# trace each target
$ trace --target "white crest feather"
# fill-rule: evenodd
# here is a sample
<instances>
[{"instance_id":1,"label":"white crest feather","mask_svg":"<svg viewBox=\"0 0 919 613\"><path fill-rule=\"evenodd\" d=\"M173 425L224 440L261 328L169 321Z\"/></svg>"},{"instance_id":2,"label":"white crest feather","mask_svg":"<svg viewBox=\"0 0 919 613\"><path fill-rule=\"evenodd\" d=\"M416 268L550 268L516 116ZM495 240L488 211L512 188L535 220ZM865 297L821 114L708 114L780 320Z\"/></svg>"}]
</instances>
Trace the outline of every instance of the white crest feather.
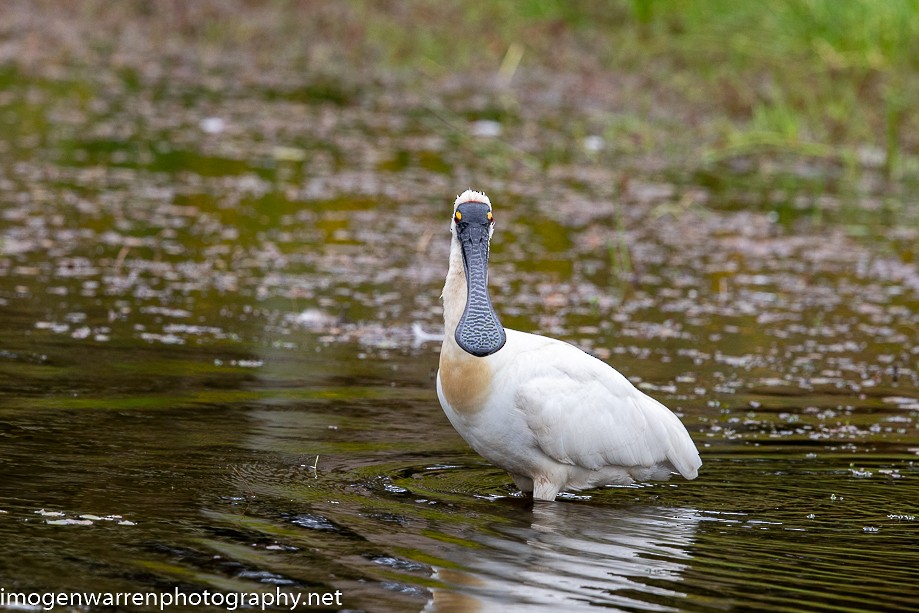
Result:
<instances>
[{"instance_id":1,"label":"white crest feather","mask_svg":"<svg viewBox=\"0 0 919 613\"><path fill-rule=\"evenodd\" d=\"M460 204L468 202L478 202L486 204L491 208L491 204L489 198L484 193L468 189L456 198L454 205L454 212Z\"/></svg>"}]
</instances>

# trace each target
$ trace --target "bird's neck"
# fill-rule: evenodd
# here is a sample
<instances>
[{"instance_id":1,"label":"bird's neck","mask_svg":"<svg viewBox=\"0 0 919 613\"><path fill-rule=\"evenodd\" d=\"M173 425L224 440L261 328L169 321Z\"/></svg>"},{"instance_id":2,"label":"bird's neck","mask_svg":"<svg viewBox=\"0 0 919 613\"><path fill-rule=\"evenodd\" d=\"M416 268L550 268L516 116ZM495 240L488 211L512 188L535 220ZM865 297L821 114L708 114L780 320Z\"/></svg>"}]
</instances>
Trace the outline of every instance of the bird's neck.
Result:
<instances>
[{"instance_id":1,"label":"bird's neck","mask_svg":"<svg viewBox=\"0 0 919 613\"><path fill-rule=\"evenodd\" d=\"M506 342L506 334L490 302L487 285L487 245L460 245L455 237L451 244L450 265L443 294L445 325L445 347L450 343L454 343L465 352L476 357L486 357L500 350ZM472 256L463 249L473 249ZM465 268L469 264L468 276Z\"/></svg>"},{"instance_id":2,"label":"bird's neck","mask_svg":"<svg viewBox=\"0 0 919 613\"><path fill-rule=\"evenodd\" d=\"M492 371L487 362L468 353L461 348L455 338L456 329L465 309L467 294L467 287L461 249L456 240L452 243L448 271L442 295L444 311L445 333L439 359L439 388L451 409L467 419L471 419L486 406L485 402L491 392Z\"/></svg>"},{"instance_id":3,"label":"bird's neck","mask_svg":"<svg viewBox=\"0 0 919 613\"><path fill-rule=\"evenodd\" d=\"M463 314L467 298L467 290L463 260L460 246L457 240L453 238L451 246L448 271L442 295L445 325L445 339L455 344L454 335L459 321Z\"/></svg>"}]
</instances>

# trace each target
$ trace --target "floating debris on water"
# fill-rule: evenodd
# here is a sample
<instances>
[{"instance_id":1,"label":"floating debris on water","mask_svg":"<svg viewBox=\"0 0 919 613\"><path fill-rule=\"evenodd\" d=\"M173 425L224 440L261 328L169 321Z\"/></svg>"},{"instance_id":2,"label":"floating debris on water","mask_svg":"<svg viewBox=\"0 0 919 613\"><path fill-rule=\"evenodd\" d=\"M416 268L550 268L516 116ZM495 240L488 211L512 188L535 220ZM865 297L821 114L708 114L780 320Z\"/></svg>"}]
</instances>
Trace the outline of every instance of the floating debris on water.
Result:
<instances>
[{"instance_id":1,"label":"floating debris on water","mask_svg":"<svg viewBox=\"0 0 919 613\"><path fill-rule=\"evenodd\" d=\"M219 134L225 130L226 124L222 118L218 117L207 117L200 120L199 126L202 131L208 134Z\"/></svg>"},{"instance_id":2,"label":"floating debris on water","mask_svg":"<svg viewBox=\"0 0 919 613\"><path fill-rule=\"evenodd\" d=\"M301 514L290 518L290 522L298 526L314 530L329 530L331 531L339 529L327 518L319 515L309 514Z\"/></svg>"},{"instance_id":3,"label":"floating debris on water","mask_svg":"<svg viewBox=\"0 0 919 613\"><path fill-rule=\"evenodd\" d=\"M43 508L33 512L45 517L61 517L65 516L65 512L55 511L47 511Z\"/></svg>"},{"instance_id":4,"label":"floating debris on water","mask_svg":"<svg viewBox=\"0 0 919 613\"><path fill-rule=\"evenodd\" d=\"M338 323L338 319L323 311L318 309L307 309L295 314L288 314L287 317L292 323L316 331L322 331L332 327Z\"/></svg>"},{"instance_id":5,"label":"floating debris on water","mask_svg":"<svg viewBox=\"0 0 919 613\"><path fill-rule=\"evenodd\" d=\"M110 514L112 515L81 514L76 517L66 517L67 513L60 511L49 511L43 508L32 512L46 518L55 518L45 520L45 524L56 525L81 525L86 526L93 525L97 522L114 522L118 525L131 526L137 525L134 521L125 520L122 515Z\"/></svg>"},{"instance_id":6,"label":"floating debris on water","mask_svg":"<svg viewBox=\"0 0 919 613\"><path fill-rule=\"evenodd\" d=\"M602 151L605 146L605 141L602 136L594 135L588 135L583 140L583 146L585 150L591 153L596 153Z\"/></svg>"},{"instance_id":7,"label":"floating debris on water","mask_svg":"<svg viewBox=\"0 0 919 613\"><path fill-rule=\"evenodd\" d=\"M371 557L371 561L376 564L399 570L414 571L422 571L427 569L427 567L416 562L392 556L381 555Z\"/></svg>"},{"instance_id":8,"label":"floating debris on water","mask_svg":"<svg viewBox=\"0 0 919 613\"><path fill-rule=\"evenodd\" d=\"M254 359L241 359L239 360L231 360L230 365L239 367L244 368L258 368L264 366L264 360Z\"/></svg>"},{"instance_id":9,"label":"floating debris on water","mask_svg":"<svg viewBox=\"0 0 919 613\"><path fill-rule=\"evenodd\" d=\"M45 524L54 525L82 525L89 526L94 524L94 521L89 520L76 519L68 518L66 519L46 520Z\"/></svg>"},{"instance_id":10,"label":"floating debris on water","mask_svg":"<svg viewBox=\"0 0 919 613\"><path fill-rule=\"evenodd\" d=\"M236 576L242 579L250 579L265 584L283 586L296 585L295 581L273 572L262 570L241 570Z\"/></svg>"},{"instance_id":11,"label":"floating debris on water","mask_svg":"<svg viewBox=\"0 0 919 613\"><path fill-rule=\"evenodd\" d=\"M426 342L442 342L445 334L441 331L432 333L425 331L420 322L415 322L411 325L411 329L413 337L413 347L417 347Z\"/></svg>"},{"instance_id":12,"label":"floating debris on water","mask_svg":"<svg viewBox=\"0 0 919 613\"><path fill-rule=\"evenodd\" d=\"M475 121L470 124L470 132L473 136L489 138L495 138L501 135L503 130L502 126L498 121L483 119Z\"/></svg>"}]
</instances>

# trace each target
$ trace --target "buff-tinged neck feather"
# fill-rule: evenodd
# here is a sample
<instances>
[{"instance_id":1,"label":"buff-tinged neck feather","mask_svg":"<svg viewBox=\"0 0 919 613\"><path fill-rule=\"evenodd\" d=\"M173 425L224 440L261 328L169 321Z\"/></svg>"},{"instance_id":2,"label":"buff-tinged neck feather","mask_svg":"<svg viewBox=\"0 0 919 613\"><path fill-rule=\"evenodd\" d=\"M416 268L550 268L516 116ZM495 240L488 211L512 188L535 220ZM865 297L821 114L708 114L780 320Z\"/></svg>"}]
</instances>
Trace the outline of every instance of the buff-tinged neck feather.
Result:
<instances>
[{"instance_id":1,"label":"buff-tinged neck feather","mask_svg":"<svg viewBox=\"0 0 919 613\"><path fill-rule=\"evenodd\" d=\"M445 339L449 339L455 342L454 337L456 328L465 308L467 297L467 288L461 248L458 240L454 237L451 243L449 267L442 295L445 325Z\"/></svg>"}]
</instances>

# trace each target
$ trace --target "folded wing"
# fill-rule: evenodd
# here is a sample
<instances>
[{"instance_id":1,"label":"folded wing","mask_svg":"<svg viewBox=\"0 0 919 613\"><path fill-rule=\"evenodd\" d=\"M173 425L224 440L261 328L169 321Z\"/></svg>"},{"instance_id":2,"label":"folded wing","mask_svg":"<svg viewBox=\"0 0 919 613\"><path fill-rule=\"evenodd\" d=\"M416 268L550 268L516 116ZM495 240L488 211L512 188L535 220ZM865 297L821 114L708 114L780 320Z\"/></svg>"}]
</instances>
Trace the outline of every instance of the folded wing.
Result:
<instances>
[{"instance_id":1,"label":"folded wing","mask_svg":"<svg viewBox=\"0 0 919 613\"><path fill-rule=\"evenodd\" d=\"M683 424L668 408L634 387L625 377L604 363L566 343L555 340L550 359L531 365L528 378L518 387L515 401L518 409L522 412L542 451L559 462L594 469L606 466L651 467L668 464L687 479L696 478L701 461L698 452Z\"/></svg>"}]
</instances>

